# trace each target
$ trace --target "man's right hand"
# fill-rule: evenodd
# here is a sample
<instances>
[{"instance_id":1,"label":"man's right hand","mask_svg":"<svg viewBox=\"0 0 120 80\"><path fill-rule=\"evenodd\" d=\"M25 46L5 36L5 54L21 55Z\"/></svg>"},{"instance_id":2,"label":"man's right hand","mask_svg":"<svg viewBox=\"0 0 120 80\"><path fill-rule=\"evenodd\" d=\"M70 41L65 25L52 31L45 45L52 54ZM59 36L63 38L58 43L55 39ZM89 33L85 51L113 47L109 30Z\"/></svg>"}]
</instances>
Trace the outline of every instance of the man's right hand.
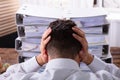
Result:
<instances>
[{"instance_id":1,"label":"man's right hand","mask_svg":"<svg viewBox=\"0 0 120 80\"><path fill-rule=\"evenodd\" d=\"M49 35L51 32L52 31L51 28L48 28L44 33L41 40L40 49L41 54L39 54L36 58L36 59L38 63L38 64L42 66L44 64L48 62L48 54L46 52L46 46L49 41L51 38Z\"/></svg>"},{"instance_id":2,"label":"man's right hand","mask_svg":"<svg viewBox=\"0 0 120 80\"><path fill-rule=\"evenodd\" d=\"M78 34L73 34L73 37L79 41L82 45L83 48L82 49L80 52L80 54L79 54L82 59L82 62L86 63L88 65L92 62L94 57L90 54L89 55L88 48L88 43L85 37L85 33L77 27L73 27L72 29L74 29L72 30Z\"/></svg>"}]
</instances>

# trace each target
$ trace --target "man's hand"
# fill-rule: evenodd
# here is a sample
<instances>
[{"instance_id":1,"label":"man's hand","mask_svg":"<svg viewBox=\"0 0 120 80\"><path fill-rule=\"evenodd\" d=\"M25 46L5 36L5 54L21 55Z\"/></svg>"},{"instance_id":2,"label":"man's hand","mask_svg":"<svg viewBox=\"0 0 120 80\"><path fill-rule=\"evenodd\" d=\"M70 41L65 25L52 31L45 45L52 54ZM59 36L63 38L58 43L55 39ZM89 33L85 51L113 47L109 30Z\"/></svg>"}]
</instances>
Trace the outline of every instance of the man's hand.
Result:
<instances>
[{"instance_id":1,"label":"man's hand","mask_svg":"<svg viewBox=\"0 0 120 80\"><path fill-rule=\"evenodd\" d=\"M48 35L50 34L52 30L49 28L44 32L44 33L41 40L40 49L41 54L40 54L36 57L37 61L39 64L39 65L43 66L42 65L48 62L48 54L46 52L46 46L49 41L51 37Z\"/></svg>"},{"instance_id":2,"label":"man's hand","mask_svg":"<svg viewBox=\"0 0 120 80\"><path fill-rule=\"evenodd\" d=\"M82 45L83 49L82 47L82 51L80 51L80 56L82 59L82 61L88 65L89 64L93 61L93 57L90 53L89 55L88 48L88 43L85 37L85 33L77 27L73 27L72 29L74 29L72 30L78 34L73 34L73 37L79 41Z\"/></svg>"}]
</instances>

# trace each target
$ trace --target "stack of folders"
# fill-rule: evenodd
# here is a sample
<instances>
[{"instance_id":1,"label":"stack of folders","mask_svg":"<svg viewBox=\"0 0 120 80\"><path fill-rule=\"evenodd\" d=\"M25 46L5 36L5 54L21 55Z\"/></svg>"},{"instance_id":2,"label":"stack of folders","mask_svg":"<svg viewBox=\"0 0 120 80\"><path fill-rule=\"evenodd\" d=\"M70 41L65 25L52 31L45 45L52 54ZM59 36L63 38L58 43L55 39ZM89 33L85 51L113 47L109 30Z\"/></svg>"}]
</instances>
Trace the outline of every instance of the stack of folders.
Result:
<instances>
[{"instance_id":1,"label":"stack of folders","mask_svg":"<svg viewBox=\"0 0 120 80\"><path fill-rule=\"evenodd\" d=\"M26 7L26 5L22 7L21 7L16 14L16 21L17 27L18 37L15 42L15 47L17 51L18 51L20 56L27 57L32 57L38 55L40 52L40 40L44 31L46 30L51 22L56 20L59 19L70 19L74 21L77 25L78 27L84 31L86 35L86 39L87 39L89 45L88 45L90 53L99 57L103 59L107 59L109 54L110 54L109 47L108 37L109 29L109 24L106 19L106 13L104 13L104 10L98 9L85 9L82 11L79 10L81 9L70 9L72 10L68 12L64 12L60 7L60 9L42 8L35 7L28 5Z\"/></svg>"},{"instance_id":2,"label":"stack of folders","mask_svg":"<svg viewBox=\"0 0 120 80\"><path fill-rule=\"evenodd\" d=\"M27 57L32 57L38 55L40 52L40 40L42 36L42 35L44 32L48 27L50 23L51 22L57 19L53 18L55 19L52 18L40 17L31 16L22 14L16 14L16 19L17 27L18 37L15 41L15 48L19 53L20 56Z\"/></svg>"},{"instance_id":3,"label":"stack of folders","mask_svg":"<svg viewBox=\"0 0 120 80\"><path fill-rule=\"evenodd\" d=\"M101 16L97 15L99 16L95 16L83 17L71 18L71 20L75 21L78 27L84 31L86 35L86 39L87 39L89 45L89 49L90 53L96 56L98 56L98 57L103 59L103 58L105 59L106 57L106 60L109 53L109 45L108 38L109 28L109 24L106 19L106 15L99 15Z\"/></svg>"},{"instance_id":4,"label":"stack of folders","mask_svg":"<svg viewBox=\"0 0 120 80\"><path fill-rule=\"evenodd\" d=\"M110 53L109 48L108 36L109 30L109 24L106 19L106 15L99 15L101 16L97 15L99 16L95 16L81 17L76 17L70 19L74 21L75 21L78 27L85 32L86 35L85 35L88 42L88 48L90 53L102 59L103 60L109 59L108 58ZM80 62L80 66L82 70L87 71L92 71L85 65L87 64L81 63Z\"/></svg>"},{"instance_id":5,"label":"stack of folders","mask_svg":"<svg viewBox=\"0 0 120 80\"><path fill-rule=\"evenodd\" d=\"M41 37L41 36L43 33L48 27L50 23L51 22L56 20L56 18L51 18L41 17L31 16L19 14L16 14L16 22L18 26L17 30L18 28L18 36L23 37L29 38L30 37Z\"/></svg>"},{"instance_id":6,"label":"stack of folders","mask_svg":"<svg viewBox=\"0 0 120 80\"><path fill-rule=\"evenodd\" d=\"M101 16L102 15L98 16L84 17L77 17L69 18L74 21L75 21L75 22L79 28L83 30L86 34L86 38L88 42L89 46L89 51L93 54L101 58L106 56L107 56L108 52L109 52L109 47L108 43L107 39L107 35L109 31L109 24L105 18L106 17L105 15ZM28 16L23 16L22 17L21 20L19 18L21 17L18 17L19 16L21 16L21 14L19 15L17 14L17 23L19 24L17 28L18 29L18 33L19 39L16 39L16 50L20 52L20 51L23 52L31 52L40 53L39 48L40 43L40 39L43 33L47 28L50 23L51 22L57 19L50 18L36 17L30 16L26 15ZM107 45L108 45L108 48L106 48L105 49L107 49L106 51L104 50L104 46ZM18 20L19 20L20 20L19 22Z\"/></svg>"}]
</instances>

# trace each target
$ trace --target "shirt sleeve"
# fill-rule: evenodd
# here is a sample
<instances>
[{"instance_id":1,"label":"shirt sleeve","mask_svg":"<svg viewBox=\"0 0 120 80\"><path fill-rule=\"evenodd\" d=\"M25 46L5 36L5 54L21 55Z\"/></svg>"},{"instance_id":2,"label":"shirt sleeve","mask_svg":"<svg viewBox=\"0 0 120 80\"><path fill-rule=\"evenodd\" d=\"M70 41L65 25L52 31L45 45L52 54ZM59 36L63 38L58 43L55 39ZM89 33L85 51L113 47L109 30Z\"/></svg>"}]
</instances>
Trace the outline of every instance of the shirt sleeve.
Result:
<instances>
[{"instance_id":1,"label":"shirt sleeve","mask_svg":"<svg viewBox=\"0 0 120 80\"><path fill-rule=\"evenodd\" d=\"M91 64L88 65L88 66L92 71L93 72L99 71L100 70L104 70L106 66L106 63L101 60L95 56L94 57L94 58Z\"/></svg>"},{"instance_id":2,"label":"shirt sleeve","mask_svg":"<svg viewBox=\"0 0 120 80\"><path fill-rule=\"evenodd\" d=\"M113 64L106 63L100 59L95 56L94 57L94 58L91 64L87 66L92 70L92 72L96 73L102 71L106 71L112 75L116 76L116 77L120 78L120 68L119 68Z\"/></svg>"},{"instance_id":3,"label":"shirt sleeve","mask_svg":"<svg viewBox=\"0 0 120 80\"><path fill-rule=\"evenodd\" d=\"M17 73L20 74L21 74L21 77L23 73L24 74L32 72L37 72L41 67L37 62L35 57L34 57L29 60L25 62L18 64L13 65L8 68L6 72L0 75L0 80L8 80L6 79L14 77L16 76L12 76ZM20 76L19 75L19 77L20 77Z\"/></svg>"}]
</instances>

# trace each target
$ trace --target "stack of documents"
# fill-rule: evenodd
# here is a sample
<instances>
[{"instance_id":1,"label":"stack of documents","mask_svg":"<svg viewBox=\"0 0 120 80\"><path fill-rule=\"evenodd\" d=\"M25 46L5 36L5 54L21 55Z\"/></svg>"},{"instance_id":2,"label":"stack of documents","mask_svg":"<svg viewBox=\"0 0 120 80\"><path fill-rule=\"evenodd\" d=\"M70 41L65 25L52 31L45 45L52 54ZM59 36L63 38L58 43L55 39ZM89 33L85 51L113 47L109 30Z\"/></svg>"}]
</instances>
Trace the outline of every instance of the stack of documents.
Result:
<instances>
[{"instance_id":1,"label":"stack of documents","mask_svg":"<svg viewBox=\"0 0 120 80\"><path fill-rule=\"evenodd\" d=\"M94 15L91 15L87 16L82 16L78 17L80 16L74 17L69 18L74 21L75 21L75 22L79 28L85 32L87 41L88 41L89 52L92 54L97 56L101 58L106 56L106 55L110 54L109 47L108 37L109 29L109 24L107 20L106 19L106 15L98 15L92 16ZM105 47L103 46L107 46L107 48Z\"/></svg>"},{"instance_id":2,"label":"stack of documents","mask_svg":"<svg viewBox=\"0 0 120 80\"><path fill-rule=\"evenodd\" d=\"M24 5L17 11L16 16L16 21L17 27L18 37L15 42L15 46L16 50L20 53L20 56L31 57L36 55L40 53L39 47L40 45L40 40L44 32L48 27L50 23L58 19L68 19L72 20L76 23L78 27L84 31L86 35L86 38L88 42L89 52L90 50L91 54L95 55L101 58L102 57L107 55L110 54L109 47L109 43L106 36L108 35L109 31L109 24L106 19L106 13L103 9L99 8L89 8L85 9L73 8L70 9L65 11L61 8L53 8L36 6L28 5Z\"/></svg>"}]
</instances>

